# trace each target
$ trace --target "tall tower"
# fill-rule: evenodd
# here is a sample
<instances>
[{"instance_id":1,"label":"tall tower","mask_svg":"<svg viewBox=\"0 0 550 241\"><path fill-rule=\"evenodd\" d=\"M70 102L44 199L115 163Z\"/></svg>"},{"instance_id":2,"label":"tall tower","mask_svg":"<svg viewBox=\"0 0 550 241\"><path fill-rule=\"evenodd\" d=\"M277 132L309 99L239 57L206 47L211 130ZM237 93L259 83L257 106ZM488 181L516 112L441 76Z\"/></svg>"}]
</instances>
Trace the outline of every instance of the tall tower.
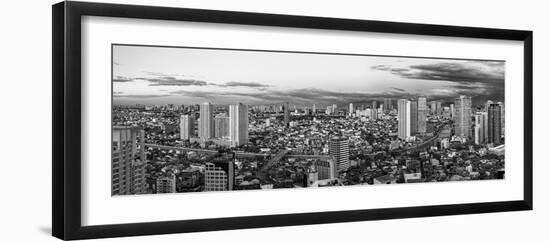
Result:
<instances>
[{"instance_id":1,"label":"tall tower","mask_svg":"<svg viewBox=\"0 0 550 241\"><path fill-rule=\"evenodd\" d=\"M427 102L426 97L419 97L418 100L418 116L417 120L418 124L417 125L418 127L417 132L420 133L426 133L427 129L426 123L427 113Z\"/></svg>"},{"instance_id":2,"label":"tall tower","mask_svg":"<svg viewBox=\"0 0 550 241\"><path fill-rule=\"evenodd\" d=\"M400 99L399 101L398 99L398 137L401 139L406 139L411 136L411 120L410 122L411 116L411 102L408 100L404 99Z\"/></svg>"},{"instance_id":3,"label":"tall tower","mask_svg":"<svg viewBox=\"0 0 550 241\"><path fill-rule=\"evenodd\" d=\"M248 108L246 104L238 103L240 104L230 105L229 110L229 135L231 140L232 146L239 146L244 144L248 142Z\"/></svg>"},{"instance_id":4,"label":"tall tower","mask_svg":"<svg viewBox=\"0 0 550 241\"><path fill-rule=\"evenodd\" d=\"M502 115L501 106L498 104L489 104L488 107L488 142L490 143L497 144L497 145L501 143L501 136L502 130L501 123L501 113Z\"/></svg>"},{"instance_id":5,"label":"tall tower","mask_svg":"<svg viewBox=\"0 0 550 241\"><path fill-rule=\"evenodd\" d=\"M459 136L463 136L467 138L471 138L471 101L471 97L465 96L461 96L456 98L454 103L455 107L454 123L455 127L455 135Z\"/></svg>"},{"instance_id":6,"label":"tall tower","mask_svg":"<svg viewBox=\"0 0 550 241\"><path fill-rule=\"evenodd\" d=\"M230 121L228 116L224 113L220 114L219 114L214 117L214 136L217 138L225 138L229 136L229 123Z\"/></svg>"},{"instance_id":7,"label":"tall tower","mask_svg":"<svg viewBox=\"0 0 550 241\"><path fill-rule=\"evenodd\" d=\"M374 100L372 102L372 107L373 109L377 109L378 105L377 107L377 102L378 101Z\"/></svg>"},{"instance_id":8,"label":"tall tower","mask_svg":"<svg viewBox=\"0 0 550 241\"><path fill-rule=\"evenodd\" d=\"M290 115L289 104L288 102L285 102L283 106L284 118L284 126L287 127L289 126L290 119Z\"/></svg>"},{"instance_id":9,"label":"tall tower","mask_svg":"<svg viewBox=\"0 0 550 241\"><path fill-rule=\"evenodd\" d=\"M213 105L210 103L203 103L200 107L200 112L199 133L199 137L204 140L206 140L210 139L215 136L214 135L214 130L213 109Z\"/></svg>"},{"instance_id":10,"label":"tall tower","mask_svg":"<svg viewBox=\"0 0 550 241\"><path fill-rule=\"evenodd\" d=\"M316 106L317 105L313 104L312 109L312 114L315 115L317 110L316 111Z\"/></svg>"},{"instance_id":11,"label":"tall tower","mask_svg":"<svg viewBox=\"0 0 550 241\"><path fill-rule=\"evenodd\" d=\"M143 142L144 140L144 132L142 129L130 127L114 127L112 133L112 149L111 178L111 195L124 195L145 193L145 188L146 184L144 164L145 160L145 154Z\"/></svg>"},{"instance_id":12,"label":"tall tower","mask_svg":"<svg viewBox=\"0 0 550 241\"><path fill-rule=\"evenodd\" d=\"M350 103L349 106L349 114L350 116L353 115L354 111L354 107L353 103Z\"/></svg>"},{"instance_id":13,"label":"tall tower","mask_svg":"<svg viewBox=\"0 0 550 241\"><path fill-rule=\"evenodd\" d=\"M189 115L181 115L180 118L180 139L184 140L188 140L191 136L194 136L194 130L195 120L193 116Z\"/></svg>"},{"instance_id":14,"label":"tall tower","mask_svg":"<svg viewBox=\"0 0 550 241\"><path fill-rule=\"evenodd\" d=\"M347 170L350 166L349 153L349 142L348 138L335 136L336 137L332 137L329 141L329 155L330 155L335 158L337 172L343 171Z\"/></svg>"},{"instance_id":15,"label":"tall tower","mask_svg":"<svg viewBox=\"0 0 550 241\"><path fill-rule=\"evenodd\" d=\"M474 131L474 140L477 145L486 143L487 141L487 135L488 131L487 127L488 123L488 116L487 112L479 112L475 114Z\"/></svg>"},{"instance_id":16,"label":"tall tower","mask_svg":"<svg viewBox=\"0 0 550 241\"><path fill-rule=\"evenodd\" d=\"M417 133L418 131L418 102L416 101L411 101L410 108L410 113L411 131L411 135L413 135Z\"/></svg>"}]
</instances>

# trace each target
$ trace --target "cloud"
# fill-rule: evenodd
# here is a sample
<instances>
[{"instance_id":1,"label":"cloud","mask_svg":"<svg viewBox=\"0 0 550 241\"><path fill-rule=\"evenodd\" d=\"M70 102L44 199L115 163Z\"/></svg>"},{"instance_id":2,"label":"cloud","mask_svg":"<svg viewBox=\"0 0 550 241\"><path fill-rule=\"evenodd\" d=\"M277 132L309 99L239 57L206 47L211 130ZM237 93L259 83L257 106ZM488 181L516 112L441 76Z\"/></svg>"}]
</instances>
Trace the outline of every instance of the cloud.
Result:
<instances>
[{"instance_id":1,"label":"cloud","mask_svg":"<svg viewBox=\"0 0 550 241\"><path fill-rule=\"evenodd\" d=\"M155 98L171 96L168 94L161 95L153 94L147 94L141 95L137 94L127 95L117 94L113 94L113 98Z\"/></svg>"},{"instance_id":2,"label":"cloud","mask_svg":"<svg viewBox=\"0 0 550 241\"><path fill-rule=\"evenodd\" d=\"M230 87L243 87L260 88L264 88L269 87L271 86L255 82L243 82L231 81L219 86Z\"/></svg>"},{"instance_id":3,"label":"cloud","mask_svg":"<svg viewBox=\"0 0 550 241\"><path fill-rule=\"evenodd\" d=\"M161 76L157 77L140 77L135 79L144 80L150 82L149 86L204 86L209 85L206 81L193 79L183 79L172 76Z\"/></svg>"},{"instance_id":4,"label":"cloud","mask_svg":"<svg viewBox=\"0 0 550 241\"><path fill-rule=\"evenodd\" d=\"M113 82L130 82L134 80L131 78L126 77L122 76L116 76L113 78Z\"/></svg>"},{"instance_id":5,"label":"cloud","mask_svg":"<svg viewBox=\"0 0 550 241\"><path fill-rule=\"evenodd\" d=\"M395 88L391 88L393 89L400 92L405 92L406 90L399 88L393 87Z\"/></svg>"}]
</instances>

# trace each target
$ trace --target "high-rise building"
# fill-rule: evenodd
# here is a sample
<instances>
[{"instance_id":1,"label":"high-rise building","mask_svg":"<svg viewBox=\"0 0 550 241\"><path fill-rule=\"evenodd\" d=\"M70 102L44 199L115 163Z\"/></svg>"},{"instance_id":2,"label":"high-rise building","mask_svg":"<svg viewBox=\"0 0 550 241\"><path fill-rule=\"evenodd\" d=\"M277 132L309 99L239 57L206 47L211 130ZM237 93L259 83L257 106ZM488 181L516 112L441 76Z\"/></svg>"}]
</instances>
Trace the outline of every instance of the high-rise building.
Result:
<instances>
[{"instance_id":1,"label":"high-rise building","mask_svg":"<svg viewBox=\"0 0 550 241\"><path fill-rule=\"evenodd\" d=\"M398 108L398 137L405 140L409 137L411 136L411 102L408 100L404 99L400 99L397 106Z\"/></svg>"},{"instance_id":2,"label":"high-rise building","mask_svg":"<svg viewBox=\"0 0 550 241\"><path fill-rule=\"evenodd\" d=\"M211 138L215 136L214 135L214 125L213 114L214 110L213 109L213 105L210 103L203 103L200 107L200 111L199 132L199 137L204 140L212 139Z\"/></svg>"},{"instance_id":3,"label":"high-rise building","mask_svg":"<svg viewBox=\"0 0 550 241\"><path fill-rule=\"evenodd\" d=\"M377 109L378 105L377 107L377 102L378 101L374 100L372 102L372 107L373 109Z\"/></svg>"},{"instance_id":4,"label":"high-rise building","mask_svg":"<svg viewBox=\"0 0 550 241\"><path fill-rule=\"evenodd\" d=\"M501 113L502 115L501 106L498 104L489 104L488 107L488 143L499 144L501 144L501 135L502 131L501 122Z\"/></svg>"},{"instance_id":5,"label":"high-rise building","mask_svg":"<svg viewBox=\"0 0 550 241\"><path fill-rule=\"evenodd\" d=\"M430 104L430 112L433 116L434 115L437 113L437 106L436 101L431 101Z\"/></svg>"},{"instance_id":6,"label":"high-rise building","mask_svg":"<svg viewBox=\"0 0 550 241\"><path fill-rule=\"evenodd\" d=\"M195 121L194 116L190 115L181 115L180 118L180 139L184 140L188 140L190 137L195 136L194 131Z\"/></svg>"},{"instance_id":7,"label":"high-rise building","mask_svg":"<svg viewBox=\"0 0 550 241\"><path fill-rule=\"evenodd\" d=\"M238 103L240 104L230 105L229 110L229 134L231 141L231 146L239 146L248 143L248 108L246 104Z\"/></svg>"},{"instance_id":8,"label":"high-rise building","mask_svg":"<svg viewBox=\"0 0 550 241\"><path fill-rule=\"evenodd\" d=\"M224 138L229 137L229 123L230 121L228 116L224 113L220 113L214 117L214 137L219 138Z\"/></svg>"},{"instance_id":9,"label":"high-rise building","mask_svg":"<svg viewBox=\"0 0 550 241\"><path fill-rule=\"evenodd\" d=\"M338 113L337 108L337 104L333 104L332 107L332 109L333 113L339 114Z\"/></svg>"},{"instance_id":10,"label":"high-rise building","mask_svg":"<svg viewBox=\"0 0 550 241\"><path fill-rule=\"evenodd\" d=\"M417 132L420 133L426 133L427 129L426 123L427 119L427 102L426 97L419 97L418 100L418 114L417 123L418 121L417 127L418 125Z\"/></svg>"},{"instance_id":11,"label":"high-rise building","mask_svg":"<svg viewBox=\"0 0 550 241\"><path fill-rule=\"evenodd\" d=\"M350 116L353 115L354 111L354 108L353 103L350 103L349 106L349 114Z\"/></svg>"},{"instance_id":12,"label":"high-rise building","mask_svg":"<svg viewBox=\"0 0 550 241\"><path fill-rule=\"evenodd\" d=\"M349 141L348 139L344 137L334 136L329 141L329 155L330 155L335 158L336 166L336 171L338 172L347 170L350 166L349 153Z\"/></svg>"},{"instance_id":13,"label":"high-rise building","mask_svg":"<svg viewBox=\"0 0 550 241\"><path fill-rule=\"evenodd\" d=\"M436 101L436 111L437 115L442 115L442 111L443 111L441 104L442 106L442 102L440 101Z\"/></svg>"},{"instance_id":14,"label":"high-rise building","mask_svg":"<svg viewBox=\"0 0 550 241\"><path fill-rule=\"evenodd\" d=\"M284 124L285 128L289 126L290 120L290 114L289 103L287 102L286 101L283 105L283 115Z\"/></svg>"},{"instance_id":15,"label":"high-rise building","mask_svg":"<svg viewBox=\"0 0 550 241\"><path fill-rule=\"evenodd\" d=\"M453 119L455 114L455 109L454 104L450 104L450 118Z\"/></svg>"},{"instance_id":16,"label":"high-rise building","mask_svg":"<svg viewBox=\"0 0 550 241\"><path fill-rule=\"evenodd\" d=\"M176 191L176 179L174 174L171 173L164 176L158 178L157 177L156 184L157 193L175 193Z\"/></svg>"},{"instance_id":17,"label":"high-rise building","mask_svg":"<svg viewBox=\"0 0 550 241\"><path fill-rule=\"evenodd\" d=\"M336 163L333 157L329 158L327 158L321 159L316 161L316 167L318 174L318 180L333 179L337 177Z\"/></svg>"},{"instance_id":18,"label":"high-rise building","mask_svg":"<svg viewBox=\"0 0 550 241\"><path fill-rule=\"evenodd\" d=\"M312 114L315 115L317 110L316 107L315 103L314 105L313 103L312 110Z\"/></svg>"},{"instance_id":19,"label":"high-rise building","mask_svg":"<svg viewBox=\"0 0 550 241\"><path fill-rule=\"evenodd\" d=\"M418 131L418 102L413 100L414 101L410 101L410 120L411 126L410 124L411 130L411 135L413 135L417 133Z\"/></svg>"},{"instance_id":20,"label":"high-rise building","mask_svg":"<svg viewBox=\"0 0 550 241\"><path fill-rule=\"evenodd\" d=\"M204 190L207 191L222 191L233 190L234 184L235 173L234 172L234 160L221 159L206 163L204 182L205 183Z\"/></svg>"},{"instance_id":21,"label":"high-rise building","mask_svg":"<svg viewBox=\"0 0 550 241\"><path fill-rule=\"evenodd\" d=\"M384 101L383 106L384 104L384 110L389 111L393 109L392 101L391 98L385 98Z\"/></svg>"},{"instance_id":22,"label":"high-rise building","mask_svg":"<svg viewBox=\"0 0 550 241\"><path fill-rule=\"evenodd\" d=\"M487 112L477 112L474 117L475 117L474 128L474 141L477 145L486 143L488 138L487 139L488 127L488 117Z\"/></svg>"},{"instance_id":23,"label":"high-rise building","mask_svg":"<svg viewBox=\"0 0 550 241\"><path fill-rule=\"evenodd\" d=\"M144 132L141 128L127 127L117 127L119 126L113 128L112 137L112 151L111 174L111 195L119 195L138 194L146 192L145 171L144 165L145 159L144 142Z\"/></svg>"},{"instance_id":24,"label":"high-rise building","mask_svg":"<svg viewBox=\"0 0 550 241\"><path fill-rule=\"evenodd\" d=\"M456 98L454 103L455 109L454 119L455 131L455 135L464 137L469 138L471 137L471 105L472 101L471 97L465 96L461 96Z\"/></svg>"}]
</instances>

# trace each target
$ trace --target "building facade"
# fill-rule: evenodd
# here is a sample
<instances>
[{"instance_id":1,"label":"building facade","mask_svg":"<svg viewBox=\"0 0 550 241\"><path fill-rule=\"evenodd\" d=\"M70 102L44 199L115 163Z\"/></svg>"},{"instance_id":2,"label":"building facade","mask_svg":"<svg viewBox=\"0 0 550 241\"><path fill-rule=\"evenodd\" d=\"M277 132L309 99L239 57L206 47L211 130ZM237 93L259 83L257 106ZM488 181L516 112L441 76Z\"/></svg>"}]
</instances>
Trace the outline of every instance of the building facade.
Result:
<instances>
[{"instance_id":1,"label":"building facade","mask_svg":"<svg viewBox=\"0 0 550 241\"><path fill-rule=\"evenodd\" d=\"M461 96L456 98L454 104L455 111L454 118L455 131L455 135L464 137L469 138L471 137L471 107L472 101L471 97L465 96Z\"/></svg>"},{"instance_id":2,"label":"building facade","mask_svg":"<svg viewBox=\"0 0 550 241\"><path fill-rule=\"evenodd\" d=\"M233 146L239 146L248 143L248 109L247 105L239 103L240 104L230 105L229 110L229 136Z\"/></svg>"},{"instance_id":3,"label":"building facade","mask_svg":"<svg viewBox=\"0 0 550 241\"><path fill-rule=\"evenodd\" d=\"M350 166L349 153L349 142L348 138L335 136L330 139L329 144L329 155L330 155L335 159L336 165L336 172L339 172L347 170Z\"/></svg>"},{"instance_id":4,"label":"building facade","mask_svg":"<svg viewBox=\"0 0 550 241\"><path fill-rule=\"evenodd\" d=\"M215 136L214 135L214 134L213 105L210 103L204 103L200 105L200 111L199 132L199 136L202 140L206 140L210 139Z\"/></svg>"},{"instance_id":5,"label":"building facade","mask_svg":"<svg viewBox=\"0 0 550 241\"><path fill-rule=\"evenodd\" d=\"M428 112L427 107L427 101L426 97L420 97L418 98L417 125L417 132L420 133L426 133L427 129L427 116Z\"/></svg>"},{"instance_id":6,"label":"building facade","mask_svg":"<svg viewBox=\"0 0 550 241\"><path fill-rule=\"evenodd\" d=\"M112 134L112 151L111 174L111 195L125 195L146 193L145 170L144 165L145 161L144 140L144 132L141 128L125 127L114 127Z\"/></svg>"},{"instance_id":7,"label":"building facade","mask_svg":"<svg viewBox=\"0 0 550 241\"><path fill-rule=\"evenodd\" d=\"M174 174L167 174L167 175L157 178L156 183L157 193L175 193L176 191L176 179Z\"/></svg>"},{"instance_id":8,"label":"building facade","mask_svg":"<svg viewBox=\"0 0 550 241\"><path fill-rule=\"evenodd\" d=\"M205 185L204 187L204 191L224 191L233 190L234 182L234 163L232 160L220 161L210 162L205 164L205 177L204 181Z\"/></svg>"},{"instance_id":9,"label":"building facade","mask_svg":"<svg viewBox=\"0 0 550 241\"><path fill-rule=\"evenodd\" d=\"M225 138L229 137L229 123L230 121L228 116L224 113L222 114L216 115L214 118L214 137L219 138Z\"/></svg>"},{"instance_id":10,"label":"building facade","mask_svg":"<svg viewBox=\"0 0 550 241\"><path fill-rule=\"evenodd\" d=\"M498 104L494 104L494 103L488 105L488 142L496 145L501 144L502 126L501 127L502 123L501 117L502 113L501 106Z\"/></svg>"},{"instance_id":11,"label":"building facade","mask_svg":"<svg viewBox=\"0 0 550 241\"><path fill-rule=\"evenodd\" d=\"M411 103L409 100L403 99L399 99L398 102L398 137L401 139L405 140L411 136Z\"/></svg>"},{"instance_id":12,"label":"building facade","mask_svg":"<svg viewBox=\"0 0 550 241\"><path fill-rule=\"evenodd\" d=\"M195 125L195 121L194 116L190 115L181 115L180 118L180 139L184 140L188 140L191 137L195 136L195 132L194 129Z\"/></svg>"}]
</instances>

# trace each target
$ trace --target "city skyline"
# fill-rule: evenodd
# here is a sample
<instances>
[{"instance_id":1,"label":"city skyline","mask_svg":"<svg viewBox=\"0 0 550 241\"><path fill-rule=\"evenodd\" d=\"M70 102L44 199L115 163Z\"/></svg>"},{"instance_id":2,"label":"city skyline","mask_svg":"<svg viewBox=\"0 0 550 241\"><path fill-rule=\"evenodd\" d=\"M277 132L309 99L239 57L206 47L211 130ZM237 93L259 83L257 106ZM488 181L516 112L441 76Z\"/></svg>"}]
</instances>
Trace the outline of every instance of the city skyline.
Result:
<instances>
[{"instance_id":1,"label":"city skyline","mask_svg":"<svg viewBox=\"0 0 550 241\"><path fill-rule=\"evenodd\" d=\"M400 99L405 98L413 99L422 96L451 103L457 95L471 95L474 103L481 103L487 100L504 101L504 71L505 63L501 61L486 61L370 56L270 52L206 49L132 46L114 45L113 50L113 104L199 104L205 102L223 105L242 103L253 105L288 102L309 105L316 104L320 106L332 104L365 103L386 98Z\"/></svg>"}]
</instances>

